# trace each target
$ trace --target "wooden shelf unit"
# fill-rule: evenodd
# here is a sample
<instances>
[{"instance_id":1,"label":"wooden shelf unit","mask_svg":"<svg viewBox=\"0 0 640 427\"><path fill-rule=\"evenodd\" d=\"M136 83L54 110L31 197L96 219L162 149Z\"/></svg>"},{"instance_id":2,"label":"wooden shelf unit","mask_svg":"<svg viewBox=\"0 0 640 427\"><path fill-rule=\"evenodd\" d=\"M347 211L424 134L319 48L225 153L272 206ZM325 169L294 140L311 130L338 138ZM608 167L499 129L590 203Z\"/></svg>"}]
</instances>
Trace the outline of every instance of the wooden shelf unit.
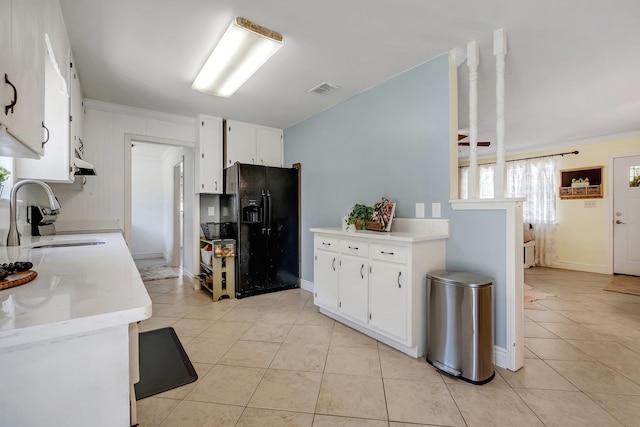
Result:
<instances>
[{"instance_id":1,"label":"wooden shelf unit","mask_svg":"<svg viewBox=\"0 0 640 427\"><path fill-rule=\"evenodd\" d=\"M209 245L213 246L215 251L216 245L220 245L224 248L231 247L230 254L225 254L221 256L216 256L215 252L211 258L211 264L205 264L201 258L200 267L200 285L212 294L213 301L217 301L223 298L235 299L235 241L226 239L220 240L208 240L202 237L200 239L200 249L204 248Z\"/></svg>"},{"instance_id":2,"label":"wooden shelf unit","mask_svg":"<svg viewBox=\"0 0 640 427\"><path fill-rule=\"evenodd\" d=\"M560 181L561 185L559 189L559 195L560 199L576 199L603 198L603 166L596 166L592 167L560 170ZM575 187L571 185L573 179L580 179L589 178L589 186Z\"/></svg>"}]
</instances>

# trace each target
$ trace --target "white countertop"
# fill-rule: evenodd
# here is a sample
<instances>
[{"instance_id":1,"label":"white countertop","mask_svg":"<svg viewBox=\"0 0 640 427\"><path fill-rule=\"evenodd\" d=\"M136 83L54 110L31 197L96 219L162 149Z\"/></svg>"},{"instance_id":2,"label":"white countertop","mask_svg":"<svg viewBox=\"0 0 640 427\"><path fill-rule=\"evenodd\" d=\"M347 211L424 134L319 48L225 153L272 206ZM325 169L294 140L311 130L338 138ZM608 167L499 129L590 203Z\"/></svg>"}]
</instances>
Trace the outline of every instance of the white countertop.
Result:
<instances>
[{"instance_id":1,"label":"white countertop","mask_svg":"<svg viewBox=\"0 0 640 427\"><path fill-rule=\"evenodd\" d=\"M447 239L449 236L449 224L448 220L436 219L418 219L396 218L392 224L392 231L388 232L365 230L346 231L339 227L311 228L311 233L319 233L335 235L344 238L356 238L361 237L369 239L377 239L385 241L408 242L418 242L432 240Z\"/></svg>"},{"instance_id":2,"label":"white countertop","mask_svg":"<svg viewBox=\"0 0 640 427\"><path fill-rule=\"evenodd\" d=\"M34 237L23 236L21 247L0 247L0 263L22 261L30 261L38 275L36 279L28 283L0 291L0 351L15 346L30 345L36 342L80 334L124 324L128 324L149 318L152 312L152 303L121 233L99 233ZM59 247L35 249L28 248L38 242L82 241L95 239L105 241L100 245Z\"/></svg>"}]
</instances>

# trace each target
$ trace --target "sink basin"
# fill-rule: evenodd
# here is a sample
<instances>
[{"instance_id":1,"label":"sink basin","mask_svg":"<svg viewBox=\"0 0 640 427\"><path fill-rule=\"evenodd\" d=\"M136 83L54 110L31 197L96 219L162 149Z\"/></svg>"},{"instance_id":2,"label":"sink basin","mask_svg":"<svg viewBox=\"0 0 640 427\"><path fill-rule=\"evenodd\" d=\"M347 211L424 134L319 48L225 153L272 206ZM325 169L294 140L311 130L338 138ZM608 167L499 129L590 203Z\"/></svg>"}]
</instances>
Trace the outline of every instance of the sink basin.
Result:
<instances>
[{"instance_id":1,"label":"sink basin","mask_svg":"<svg viewBox=\"0 0 640 427\"><path fill-rule=\"evenodd\" d=\"M50 248L69 247L86 246L101 245L106 243L104 240L91 239L87 240L77 240L45 241L39 242L24 246L23 248L28 249L41 249Z\"/></svg>"}]
</instances>

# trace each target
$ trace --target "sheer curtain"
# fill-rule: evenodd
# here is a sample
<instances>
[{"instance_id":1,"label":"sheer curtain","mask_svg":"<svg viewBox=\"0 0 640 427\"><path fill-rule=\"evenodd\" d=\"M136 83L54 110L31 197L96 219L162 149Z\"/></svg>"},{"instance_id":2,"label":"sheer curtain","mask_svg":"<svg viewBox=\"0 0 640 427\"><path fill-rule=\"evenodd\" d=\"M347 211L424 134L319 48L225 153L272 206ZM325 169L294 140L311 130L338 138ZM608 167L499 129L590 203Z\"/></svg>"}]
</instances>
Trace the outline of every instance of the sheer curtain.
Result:
<instances>
[{"instance_id":1,"label":"sheer curtain","mask_svg":"<svg viewBox=\"0 0 640 427\"><path fill-rule=\"evenodd\" d=\"M525 224L531 223L536 242L535 259L536 265L550 266L557 260L556 239L556 220L555 216L557 195L557 160L553 157L516 161L506 162L506 177L507 197L527 197L523 205L523 220ZM478 165L479 173L479 198L493 198L493 176L495 164ZM460 172L460 198L464 199L468 198L468 167L461 167Z\"/></svg>"},{"instance_id":2,"label":"sheer curtain","mask_svg":"<svg viewBox=\"0 0 640 427\"><path fill-rule=\"evenodd\" d=\"M535 257L536 265L549 266L555 263L557 259L556 238L556 229L557 171L557 161L554 157L508 162L507 167L507 197L527 197L523 205L523 222L532 224L536 242Z\"/></svg>"}]
</instances>

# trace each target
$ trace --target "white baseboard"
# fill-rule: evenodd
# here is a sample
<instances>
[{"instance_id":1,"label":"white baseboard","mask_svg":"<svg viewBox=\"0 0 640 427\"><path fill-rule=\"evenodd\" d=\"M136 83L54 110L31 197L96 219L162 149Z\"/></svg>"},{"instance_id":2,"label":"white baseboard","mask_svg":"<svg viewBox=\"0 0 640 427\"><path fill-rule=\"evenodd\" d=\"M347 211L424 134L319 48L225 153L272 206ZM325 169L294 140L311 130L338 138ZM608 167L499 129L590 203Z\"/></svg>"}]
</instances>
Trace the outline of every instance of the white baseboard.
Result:
<instances>
[{"instance_id":1,"label":"white baseboard","mask_svg":"<svg viewBox=\"0 0 640 427\"><path fill-rule=\"evenodd\" d=\"M142 259L150 259L159 258L166 259L163 253L161 252L157 252L159 253L142 253L132 254L132 258L135 260Z\"/></svg>"},{"instance_id":2,"label":"white baseboard","mask_svg":"<svg viewBox=\"0 0 640 427\"><path fill-rule=\"evenodd\" d=\"M556 268L595 273L604 274L611 274L608 266L604 266L585 264L566 262L559 262L554 264L550 267Z\"/></svg>"},{"instance_id":3,"label":"white baseboard","mask_svg":"<svg viewBox=\"0 0 640 427\"><path fill-rule=\"evenodd\" d=\"M506 348L495 346L494 347L494 365L505 369L508 369L508 357Z\"/></svg>"},{"instance_id":4,"label":"white baseboard","mask_svg":"<svg viewBox=\"0 0 640 427\"><path fill-rule=\"evenodd\" d=\"M312 293L314 292L314 283L303 279L302 280L301 278L300 283L301 288Z\"/></svg>"}]
</instances>

